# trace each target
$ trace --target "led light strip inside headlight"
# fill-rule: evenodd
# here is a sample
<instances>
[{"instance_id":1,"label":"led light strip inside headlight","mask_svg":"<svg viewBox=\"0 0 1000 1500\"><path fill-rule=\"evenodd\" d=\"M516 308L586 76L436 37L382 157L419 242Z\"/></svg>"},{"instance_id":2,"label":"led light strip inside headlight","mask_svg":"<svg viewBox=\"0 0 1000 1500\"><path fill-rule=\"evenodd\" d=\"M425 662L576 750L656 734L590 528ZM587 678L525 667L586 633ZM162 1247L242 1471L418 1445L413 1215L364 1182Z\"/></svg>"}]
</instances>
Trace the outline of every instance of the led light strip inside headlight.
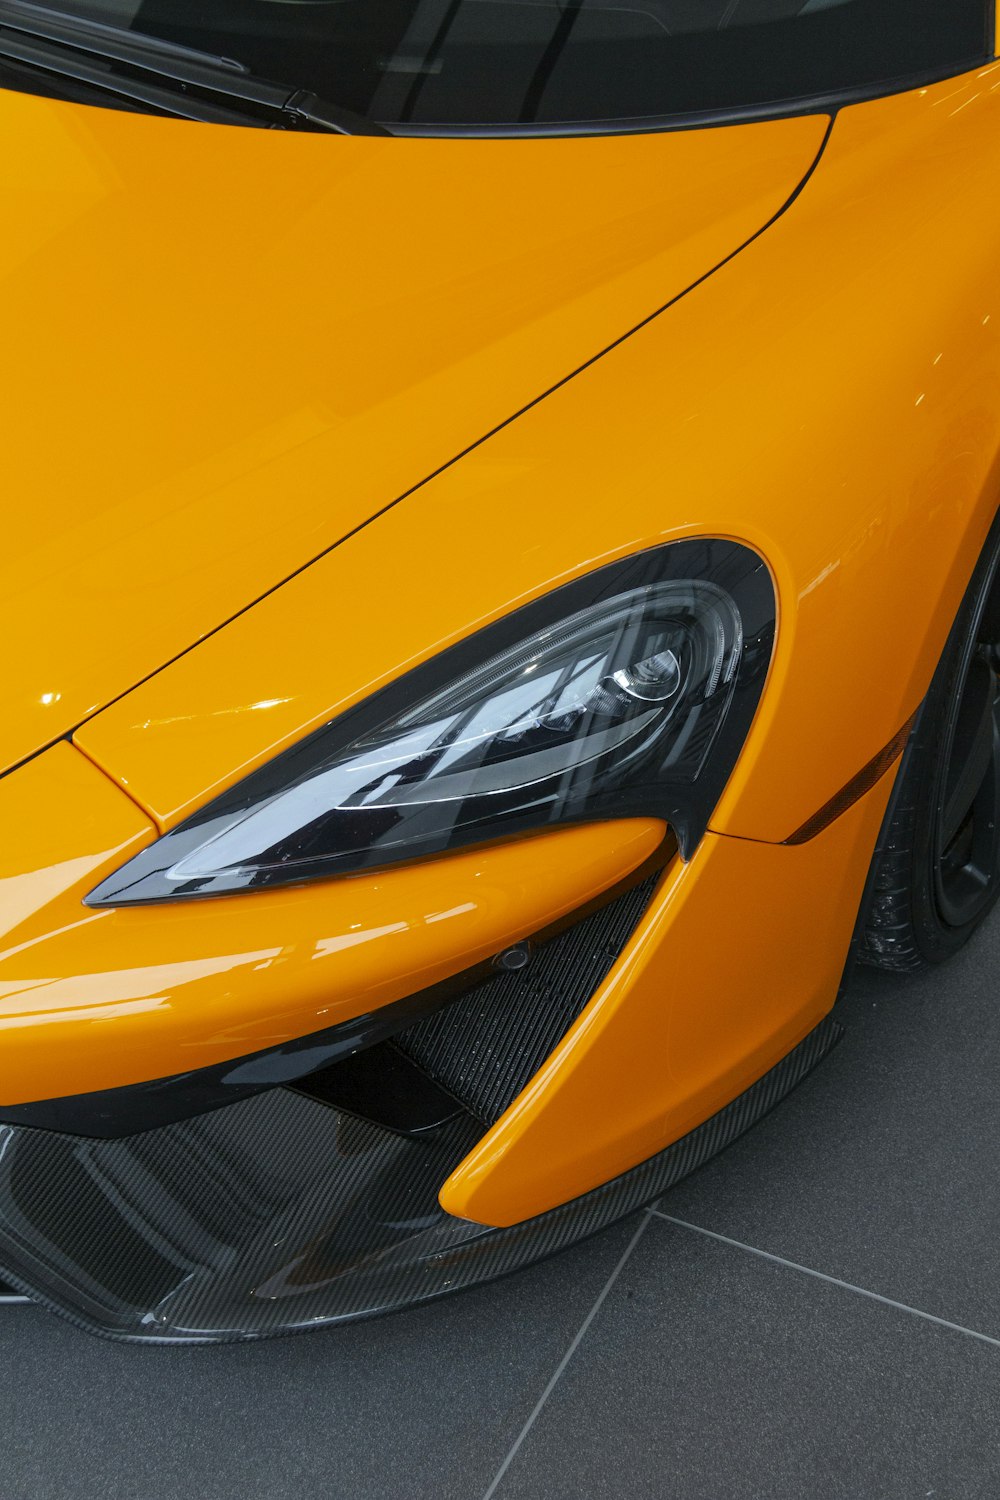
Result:
<instances>
[{"instance_id":1,"label":"led light strip inside headlight","mask_svg":"<svg viewBox=\"0 0 1000 1500\"><path fill-rule=\"evenodd\" d=\"M226 893L366 869L566 822L643 815L669 822L687 858L700 838L748 731L770 659L776 615L768 570L756 554L734 543L702 539L666 545L603 568L554 591L438 656L288 750L134 858L87 897L89 905L122 904Z\"/></svg>"}]
</instances>

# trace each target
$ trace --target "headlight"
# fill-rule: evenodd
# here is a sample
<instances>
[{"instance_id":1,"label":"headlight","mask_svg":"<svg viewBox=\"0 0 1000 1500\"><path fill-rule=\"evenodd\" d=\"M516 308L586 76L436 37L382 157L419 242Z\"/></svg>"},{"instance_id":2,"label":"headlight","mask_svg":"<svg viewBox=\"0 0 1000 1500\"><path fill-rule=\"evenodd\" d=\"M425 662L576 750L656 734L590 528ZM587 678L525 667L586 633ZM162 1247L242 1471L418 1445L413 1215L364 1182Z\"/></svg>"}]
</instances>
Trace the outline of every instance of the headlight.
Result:
<instances>
[{"instance_id":1,"label":"headlight","mask_svg":"<svg viewBox=\"0 0 1000 1500\"><path fill-rule=\"evenodd\" d=\"M770 659L776 611L768 570L757 555L731 542L704 540L669 544L603 568L556 590L439 655L279 756L130 861L87 897L90 905L111 905L224 893L361 870L571 821L642 815L659 817L670 825L686 858L699 840L746 736Z\"/></svg>"}]
</instances>

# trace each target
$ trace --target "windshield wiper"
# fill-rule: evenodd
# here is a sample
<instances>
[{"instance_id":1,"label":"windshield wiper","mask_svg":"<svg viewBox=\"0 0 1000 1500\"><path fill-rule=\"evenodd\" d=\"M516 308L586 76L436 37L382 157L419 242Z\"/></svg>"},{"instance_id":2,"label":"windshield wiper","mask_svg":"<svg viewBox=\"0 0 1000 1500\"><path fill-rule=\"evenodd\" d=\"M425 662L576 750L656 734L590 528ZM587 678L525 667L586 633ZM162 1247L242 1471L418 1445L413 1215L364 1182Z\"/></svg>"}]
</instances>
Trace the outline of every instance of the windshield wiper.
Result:
<instances>
[{"instance_id":1,"label":"windshield wiper","mask_svg":"<svg viewBox=\"0 0 1000 1500\"><path fill-rule=\"evenodd\" d=\"M23 0L0 0L0 58L77 82L173 116L211 122L326 131L349 135L389 135L390 131L360 115L323 100L311 92L257 78L241 63L146 35L130 33L102 23L65 15Z\"/></svg>"}]
</instances>

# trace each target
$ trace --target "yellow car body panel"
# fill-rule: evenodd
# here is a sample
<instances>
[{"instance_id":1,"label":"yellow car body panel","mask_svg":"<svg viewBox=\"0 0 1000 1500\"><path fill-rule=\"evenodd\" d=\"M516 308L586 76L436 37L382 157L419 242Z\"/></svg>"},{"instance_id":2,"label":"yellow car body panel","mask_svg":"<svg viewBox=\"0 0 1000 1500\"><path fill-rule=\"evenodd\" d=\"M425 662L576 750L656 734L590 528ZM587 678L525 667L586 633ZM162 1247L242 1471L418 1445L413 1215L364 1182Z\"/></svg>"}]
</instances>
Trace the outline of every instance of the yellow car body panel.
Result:
<instances>
[{"instance_id":1,"label":"yellow car body panel","mask_svg":"<svg viewBox=\"0 0 1000 1500\"><path fill-rule=\"evenodd\" d=\"M668 539L713 533L747 542L769 562L778 593L779 625L772 675L753 731L712 823L717 831L777 842L793 834L895 736L920 703L997 505L1000 406L983 397L1000 383L1000 328L994 258L1000 238L1000 197L993 190L1000 111L1000 67L840 111L817 173L774 225L687 296L238 620L79 729L77 743L121 782L161 828L168 828L284 746L457 639L596 566Z\"/></svg>"},{"instance_id":2,"label":"yellow car body panel","mask_svg":"<svg viewBox=\"0 0 1000 1500\"><path fill-rule=\"evenodd\" d=\"M60 736L253 602L711 270L776 214L814 161L826 123L813 117L716 131L574 141L402 141L215 128L0 92L0 289L6 309L0 403L4 416L5 545L0 570L4 632L20 646L6 667L0 767L10 766Z\"/></svg>"},{"instance_id":3,"label":"yellow car body panel","mask_svg":"<svg viewBox=\"0 0 1000 1500\"><path fill-rule=\"evenodd\" d=\"M815 176L775 225L687 297L240 620L83 727L76 738L164 829L281 746L330 716L329 685L339 710L465 633L588 568L667 538L720 533L754 545L769 562L777 586L780 626L772 673L753 729L711 825L716 832L778 844L793 834L897 734L920 703L999 500L1000 404L982 393L1000 390L1000 316L995 275L1000 199L992 189L1000 124L1000 68L841 111ZM731 857L752 890L780 880L778 930L809 929L813 939L792 987L773 986L749 963L726 994L726 1006L754 1014L759 1029L741 1061L721 1047L714 1074L703 1056L689 1066L673 1053L677 1019L671 1007L622 1003L623 1052L668 1049L670 1089L658 1069L628 1083L628 1099L641 1124L627 1146L616 1121L624 1079L607 1088L608 1115L596 1114L585 1023L446 1189L451 1211L502 1223L531 1215L628 1167L714 1111L791 1045L789 1034L833 1005L879 819L843 823L813 884L790 874L820 855L739 847ZM704 901L699 939L710 944L715 922L734 954L752 949L761 921L755 905ZM689 991L699 943L681 959L672 929L661 931L659 985ZM363 660L337 649L363 619ZM313 646L308 660L288 667L298 633ZM532 1163L559 1162L539 1186ZM765 973L782 960L777 937ZM314 661L330 662L320 688ZM383 584L373 609L371 579Z\"/></svg>"},{"instance_id":4,"label":"yellow car body panel","mask_svg":"<svg viewBox=\"0 0 1000 1500\"><path fill-rule=\"evenodd\" d=\"M758 1080L810 1032L829 1010L838 990L871 855L894 780L894 773L813 840L792 848L708 834L689 864L672 865L626 952L539 1073L442 1187L441 1203L454 1216L489 1224L517 1224L613 1179L687 1134Z\"/></svg>"},{"instance_id":5,"label":"yellow car body panel","mask_svg":"<svg viewBox=\"0 0 1000 1500\"><path fill-rule=\"evenodd\" d=\"M150 840L154 831L130 801L72 747L60 743L0 782L2 934L0 941L0 1099L5 1105L101 1090L202 1068L336 1025L437 983L576 911L643 865L663 842L664 826L652 820L562 829L524 842L463 851L446 860L298 888L150 910L89 910L81 901L95 883Z\"/></svg>"},{"instance_id":6,"label":"yellow car body panel","mask_svg":"<svg viewBox=\"0 0 1000 1500\"><path fill-rule=\"evenodd\" d=\"M834 1006L898 766L856 783L919 710L1000 502L1000 64L940 83L799 118L686 131L537 140L384 140L202 127L0 93L0 137L19 142L0 170L10 228L0 248L0 280L12 309L4 364L5 482L12 496L3 607L18 629L0 734L0 986L0 1109L161 1080L313 1035L460 975L662 863L660 883L626 948L540 1071L443 1184L440 1204L458 1220L515 1226L625 1173L709 1120L795 1048ZM105 875L306 735L449 647L575 578L666 542L707 536L744 543L767 563L777 600L777 641L757 715L701 844L685 863L652 817L582 824L376 871L203 900L90 909L82 902ZM832 802L821 829L799 845L788 841Z\"/></svg>"},{"instance_id":7,"label":"yellow car body panel","mask_svg":"<svg viewBox=\"0 0 1000 1500\"><path fill-rule=\"evenodd\" d=\"M778 222L696 290L372 524L77 730L77 745L122 785L157 827L165 829L281 748L440 648L586 569L663 539L709 533L728 534L757 547L773 569L780 608L778 648L758 720L712 825L718 831L775 842L787 837L891 738L919 702L995 505L992 481L1000 439L1000 413L970 406L970 392L995 380L1000 358L988 311L990 259L978 247L1000 236L1000 205L986 190L1000 102L979 76L841 111L820 171ZM301 888L252 898L253 945L230 940L224 907L243 923L242 900L114 913L124 970L143 972L149 995L160 994L156 962L134 962L150 938L177 963L211 961L195 930L209 933L216 957L282 947L282 935L267 932L268 904L296 914L300 936L315 922L313 890ZM91 1065L69 1045L72 1070L19 1060L22 1099L179 1072L193 1057L181 1025L176 1048L140 1033ZM323 1025L315 1000L250 1003L242 1025L218 1028L198 1049L199 1062L234 1055ZM400 994L405 980L378 945L367 945L354 1013ZM112 972L88 946L108 914L79 919L58 944L65 975ZM964 319L955 318L951 280L939 273L946 252L968 297L968 258L982 257L981 291ZM914 207L920 194L962 202L968 238ZM873 234L886 253L865 260L865 285L832 274ZM829 1006L846 951L846 937L818 961ZM867 362L857 341L877 310L885 333ZM537 839L504 854L531 882ZM482 956L482 946L454 944L451 973ZM518 920L541 927L552 915L542 895ZM594 142L546 142L569 160ZM628 493L613 504L624 455L628 454ZM714 407L727 412L728 441L719 444ZM866 848L847 873L855 885L871 854ZM767 1001L777 1037L785 1034L779 1003ZM862 600L877 613L844 607L845 597ZM183 1015L185 986L179 985L173 1007ZM430 888L433 866L423 865L418 878ZM860 585L877 573L880 594ZM142 129L183 129L139 120ZM31 1027L18 1015L19 1044ZM752 774L765 755L769 774Z\"/></svg>"}]
</instances>

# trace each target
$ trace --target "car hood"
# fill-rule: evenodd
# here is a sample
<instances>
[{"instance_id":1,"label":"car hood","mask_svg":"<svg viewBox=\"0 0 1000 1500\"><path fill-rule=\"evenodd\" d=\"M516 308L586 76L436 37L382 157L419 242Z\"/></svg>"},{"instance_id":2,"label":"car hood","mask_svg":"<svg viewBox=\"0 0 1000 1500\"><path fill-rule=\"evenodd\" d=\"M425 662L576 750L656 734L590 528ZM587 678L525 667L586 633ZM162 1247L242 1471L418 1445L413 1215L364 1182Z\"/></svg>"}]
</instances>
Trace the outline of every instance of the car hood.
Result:
<instances>
[{"instance_id":1,"label":"car hood","mask_svg":"<svg viewBox=\"0 0 1000 1500\"><path fill-rule=\"evenodd\" d=\"M818 155L826 122L814 117L674 134L504 141L355 138L197 125L0 92L0 280L5 310L0 400L4 509L0 594L5 639L0 769L17 763L144 679L377 514L718 266L778 213Z\"/></svg>"}]
</instances>

